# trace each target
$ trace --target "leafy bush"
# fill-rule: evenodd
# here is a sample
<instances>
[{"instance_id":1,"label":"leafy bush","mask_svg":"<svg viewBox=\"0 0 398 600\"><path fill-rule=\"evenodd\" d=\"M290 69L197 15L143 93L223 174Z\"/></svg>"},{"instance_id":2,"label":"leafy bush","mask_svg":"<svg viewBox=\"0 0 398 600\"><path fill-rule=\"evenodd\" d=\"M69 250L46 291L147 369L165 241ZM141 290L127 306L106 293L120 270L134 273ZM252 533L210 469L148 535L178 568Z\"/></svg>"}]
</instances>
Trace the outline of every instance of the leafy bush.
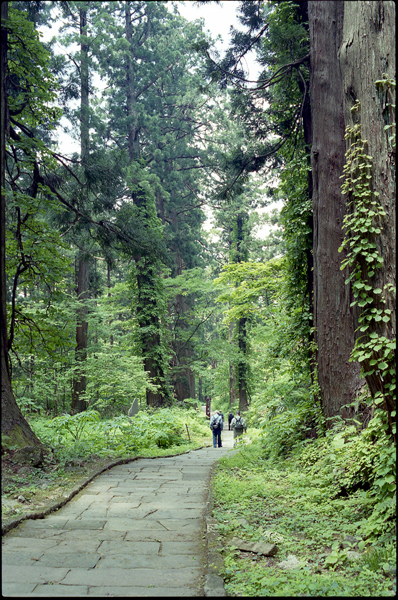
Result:
<instances>
[{"instance_id":1,"label":"leafy bush","mask_svg":"<svg viewBox=\"0 0 398 600\"><path fill-rule=\"evenodd\" d=\"M396 487L395 481L396 469L395 449L385 431L382 416L377 412L365 430L358 429L355 425L347 426L342 423L338 423L321 438L303 449L298 460L305 472L316 477L322 476L333 490L333 497L348 496L357 490L361 492L363 497L369 501L369 513L361 524L363 533L369 537L377 537L390 534L394 526Z\"/></svg>"},{"instance_id":2,"label":"leafy bush","mask_svg":"<svg viewBox=\"0 0 398 600\"><path fill-rule=\"evenodd\" d=\"M296 404L288 403L282 399L277 399L267 404L267 412L265 416L261 421L263 434L263 446L264 456L276 458L280 456L286 456L293 448L298 443L307 437L307 431L313 427L319 419L319 409L309 397L300 400Z\"/></svg>"},{"instance_id":3,"label":"leafy bush","mask_svg":"<svg viewBox=\"0 0 398 600\"><path fill-rule=\"evenodd\" d=\"M64 414L51 420L48 424L56 431L60 439L65 438L70 434L73 440L77 441L81 436L88 426L99 421L100 419L100 414L94 410L86 410L88 411L81 412L74 415Z\"/></svg>"},{"instance_id":4,"label":"leafy bush","mask_svg":"<svg viewBox=\"0 0 398 600\"><path fill-rule=\"evenodd\" d=\"M90 410L74 415L63 415L50 420L36 419L31 422L32 427L40 439L47 445L53 448L57 457L61 462L75 458L88 458L91 454L100 457L125 457L134 456L140 453L155 452L188 444L188 430L195 446L202 443L204 438L210 441L207 423L205 416L202 412L193 408L188 410L176 408L155 409L141 410L132 419L124 415L105 420L100 420L100 414L94 410Z\"/></svg>"},{"instance_id":5,"label":"leafy bush","mask_svg":"<svg viewBox=\"0 0 398 600\"><path fill-rule=\"evenodd\" d=\"M387 544L385 548L377 547L371 547L363 556L363 563L372 571L376 572L382 570L386 572L392 572L393 568L396 563L396 547L392 544Z\"/></svg>"}]
</instances>

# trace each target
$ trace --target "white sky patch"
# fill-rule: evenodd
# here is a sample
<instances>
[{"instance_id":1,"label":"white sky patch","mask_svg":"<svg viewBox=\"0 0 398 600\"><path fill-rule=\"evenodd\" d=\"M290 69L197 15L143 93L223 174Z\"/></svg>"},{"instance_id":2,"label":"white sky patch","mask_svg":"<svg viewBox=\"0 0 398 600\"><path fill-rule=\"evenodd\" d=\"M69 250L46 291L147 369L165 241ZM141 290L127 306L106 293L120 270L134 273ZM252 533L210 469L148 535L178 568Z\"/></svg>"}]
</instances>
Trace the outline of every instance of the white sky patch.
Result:
<instances>
[{"instance_id":1,"label":"white sky patch","mask_svg":"<svg viewBox=\"0 0 398 600\"><path fill-rule=\"evenodd\" d=\"M192 1L180 1L178 4L178 9L181 15L189 21L201 18L204 18L205 29L209 31L214 38L220 35L222 39L216 43L216 48L221 54L227 50L230 42L230 30L231 26L239 30L244 30L237 18L237 13L240 3L239 1L223 1L218 5L213 2L207 5L198 6ZM244 65L248 72L249 79L255 78L261 68L256 61L254 52L250 52L244 59Z\"/></svg>"}]
</instances>

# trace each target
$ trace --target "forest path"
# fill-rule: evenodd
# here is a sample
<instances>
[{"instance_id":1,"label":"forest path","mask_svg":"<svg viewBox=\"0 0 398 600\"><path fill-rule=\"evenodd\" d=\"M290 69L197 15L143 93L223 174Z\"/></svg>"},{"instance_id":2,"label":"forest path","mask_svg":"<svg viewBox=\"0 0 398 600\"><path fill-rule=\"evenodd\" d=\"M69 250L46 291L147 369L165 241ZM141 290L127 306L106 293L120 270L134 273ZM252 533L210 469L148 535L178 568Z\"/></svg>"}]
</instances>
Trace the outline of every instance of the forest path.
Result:
<instances>
[{"instance_id":1,"label":"forest path","mask_svg":"<svg viewBox=\"0 0 398 600\"><path fill-rule=\"evenodd\" d=\"M232 431L225 430L223 434L223 448L205 448L169 458L141 459L115 467L97 477L63 507L43 519L27 520L3 537L2 554L2 596L131 596L203 596L205 583L207 595L226 595L222 587L216 582L217 589L211 590L211 576L206 583L207 564L205 517L211 469L215 462L233 447Z\"/></svg>"}]
</instances>

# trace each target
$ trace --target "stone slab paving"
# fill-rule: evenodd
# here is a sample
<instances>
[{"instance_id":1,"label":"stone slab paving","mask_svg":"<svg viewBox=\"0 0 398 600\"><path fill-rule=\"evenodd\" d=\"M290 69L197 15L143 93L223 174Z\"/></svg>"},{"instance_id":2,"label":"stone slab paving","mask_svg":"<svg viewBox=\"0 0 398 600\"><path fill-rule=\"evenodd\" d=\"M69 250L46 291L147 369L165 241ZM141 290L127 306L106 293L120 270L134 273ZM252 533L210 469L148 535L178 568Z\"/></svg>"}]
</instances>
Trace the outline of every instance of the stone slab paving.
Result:
<instances>
[{"instance_id":1,"label":"stone slab paving","mask_svg":"<svg viewBox=\"0 0 398 600\"><path fill-rule=\"evenodd\" d=\"M231 450L233 445L232 432L223 431L223 448L205 448L175 457L151 459L141 459L117 466L97 477L63 507L42 519L26 520L2 538L2 596L50 596L179 597L183 596L226 595L219 580L211 587L214 575L208 576L206 526L205 519L211 469L217 459Z\"/></svg>"}]
</instances>

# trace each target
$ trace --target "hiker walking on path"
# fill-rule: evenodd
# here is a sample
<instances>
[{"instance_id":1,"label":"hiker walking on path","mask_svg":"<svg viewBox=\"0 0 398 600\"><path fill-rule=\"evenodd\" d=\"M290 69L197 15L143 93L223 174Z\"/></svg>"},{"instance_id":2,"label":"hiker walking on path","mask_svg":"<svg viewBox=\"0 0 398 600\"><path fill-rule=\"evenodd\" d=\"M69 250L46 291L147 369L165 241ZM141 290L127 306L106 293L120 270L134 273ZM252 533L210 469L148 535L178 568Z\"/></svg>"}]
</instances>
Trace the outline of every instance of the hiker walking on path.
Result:
<instances>
[{"instance_id":1,"label":"hiker walking on path","mask_svg":"<svg viewBox=\"0 0 398 600\"><path fill-rule=\"evenodd\" d=\"M233 420L234 416L232 412L233 411L230 411L228 417L228 422L229 430L231 430L231 421Z\"/></svg>"},{"instance_id":2,"label":"hiker walking on path","mask_svg":"<svg viewBox=\"0 0 398 600\"><path fill-rule=\"evenodd\" d=\"M243 433L244 432L246 433L247 426L245 420L240 416L240 412L238 411L237 410L235 417L232 419L231 426L233 428L234 442L234 447L236 446L237 440Z\"/></svg>"},{"instance_id":3,"label":"hiker walking on path","mask_svg":"<svg viewBox=\"0 0 398 600\"><path fill-rule=\"evenodd\" d=\"M223 428L223 421L222 414L217 409L210 420L210 428L213 433L213 446L214 448L218 447L222 447L221 436L221 432Z\"/></svg>"}]
</instances>

